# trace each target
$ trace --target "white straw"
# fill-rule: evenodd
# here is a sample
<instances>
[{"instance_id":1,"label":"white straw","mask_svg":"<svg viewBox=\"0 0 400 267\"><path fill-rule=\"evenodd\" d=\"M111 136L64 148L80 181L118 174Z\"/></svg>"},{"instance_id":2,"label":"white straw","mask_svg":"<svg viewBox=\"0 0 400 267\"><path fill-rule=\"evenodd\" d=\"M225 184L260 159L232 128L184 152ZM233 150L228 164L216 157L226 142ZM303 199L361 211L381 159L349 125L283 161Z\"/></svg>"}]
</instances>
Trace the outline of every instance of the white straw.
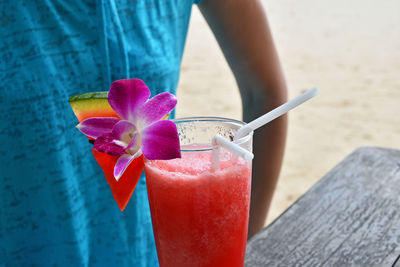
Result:
<instances>
[{"instance_id":1,"label":"white straw","mask_svg":"<svg viewBox=\"0 0 400 267\"><path fill-rule=\"evenodd\" d=\"M239 128L234 137L234 141L245 136L251 132L272 121L273 120L286 113L290 110L298 106L318 94L318 88L313 88L300 95L293 99L287 102L267 113L263 115L249 123Z\"/></svg>"},{"instance_id":2,"label":"white straw","mask_svg":"<svg viewBox=\"0 0 400 267\"><path fill-rule=\"evenodd\" d=\"M214 170L215 170L219 168L219 146L221 146L229 150L235 154L242 157L246 160L249 161L253 159L254 157L253 153L252 153L236 144L229 141L223 137L217 134L213 137L212 142L213 147L212 166Z\"/></svg>"}]
</instances>

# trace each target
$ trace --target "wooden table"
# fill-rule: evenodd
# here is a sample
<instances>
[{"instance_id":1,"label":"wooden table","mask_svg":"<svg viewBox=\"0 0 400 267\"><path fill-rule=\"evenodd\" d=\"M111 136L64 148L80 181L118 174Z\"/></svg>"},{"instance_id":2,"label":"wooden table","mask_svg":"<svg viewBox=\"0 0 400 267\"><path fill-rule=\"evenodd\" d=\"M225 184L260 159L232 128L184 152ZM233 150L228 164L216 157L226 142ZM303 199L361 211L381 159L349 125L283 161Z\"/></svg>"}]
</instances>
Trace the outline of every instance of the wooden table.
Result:
<instances>
[{"instance_id":1,"label":"wooden table","mask_svg":"<svg viewBox=\"0 0 400 267\"><path fill-rule=\"evenodd\" d=\"M299 199L277 219L250 240L247 246L245 266L363 266L400 266L400 150L366 147L356 150L328 173L304 195Z\"/></svg>"}]
</instances>

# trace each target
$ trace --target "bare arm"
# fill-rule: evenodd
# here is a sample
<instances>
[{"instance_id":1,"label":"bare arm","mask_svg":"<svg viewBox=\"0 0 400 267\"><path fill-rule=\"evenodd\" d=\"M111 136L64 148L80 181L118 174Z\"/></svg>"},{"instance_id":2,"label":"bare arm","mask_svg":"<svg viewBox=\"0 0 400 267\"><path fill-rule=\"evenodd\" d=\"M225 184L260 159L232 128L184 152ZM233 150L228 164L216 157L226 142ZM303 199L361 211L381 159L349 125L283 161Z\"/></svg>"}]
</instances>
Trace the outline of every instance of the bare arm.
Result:
<instances>
[{"instance_id":1,"label":"bare arm","mask_svg":"<svg viewBox=\"0 0 400 267\"><path fill-rule=\"evenodd\" d=\"M204 0L199 6L200 10L214 33L233 72L240 90L243 107L243 120L248 122L276 107L286 101L287 97L286 85L266 17L259 0ZM287 118L284 116L257 130L254 136L254 153L252 189L248 239L263 228L279 175L283 157L286 137Z\"/></svg>"}]
</instances>

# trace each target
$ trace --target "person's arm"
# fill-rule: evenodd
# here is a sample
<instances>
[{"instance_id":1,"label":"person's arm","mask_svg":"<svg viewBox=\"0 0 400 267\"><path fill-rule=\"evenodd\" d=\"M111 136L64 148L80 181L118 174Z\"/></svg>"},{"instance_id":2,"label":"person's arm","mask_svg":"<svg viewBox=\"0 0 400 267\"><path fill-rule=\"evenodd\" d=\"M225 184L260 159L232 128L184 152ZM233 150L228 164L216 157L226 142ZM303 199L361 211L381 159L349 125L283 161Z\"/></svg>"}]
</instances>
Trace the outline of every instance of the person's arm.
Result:
<instances>
[{"instance_id":1,"label":"person's arm","mask_svg":"<svg viewBox=\"0 0 400 267\"><path fill-rule=\"evenodd\" d=\"M243 120L248 122L269 111L286 101L287 97L286 85L266 17L259 1L255 0L205 0L198 5L202 13L213 32L232 70L240 90L243 107ZM251 200L248 239L263 228L268 211L280 172L285 146L287 123L287 118L284 116L255 131L254 137L254 155Z\"/></svg>"}]
</instances>

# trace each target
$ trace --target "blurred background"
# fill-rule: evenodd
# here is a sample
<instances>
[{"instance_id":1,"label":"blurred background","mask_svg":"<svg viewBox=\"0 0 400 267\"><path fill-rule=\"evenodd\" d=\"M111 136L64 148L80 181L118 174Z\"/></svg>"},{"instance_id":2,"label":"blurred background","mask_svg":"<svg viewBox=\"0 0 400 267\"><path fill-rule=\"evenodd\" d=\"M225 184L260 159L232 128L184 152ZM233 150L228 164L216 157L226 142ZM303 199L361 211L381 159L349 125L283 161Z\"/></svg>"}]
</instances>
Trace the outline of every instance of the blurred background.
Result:
<instances>
[{"instance_id":1,"label":"blurred background","mask_svg":"<svg viewBox=\"0 0 400 267\"><path fill-rule=\"evenodd\" d=\"M361 146L380 146L400 149L400 0L335 0L297 0L264 1L263 5L271 27L288 85L290 99L310 88L317 87L320 91L320 95L289 113L289 129L285 157L280 178L266 225L280 214L330 170L354 150ZM206 115L227 117L241 119L241 105L239 93L233 76L211 32L197 8L194 8L184 56L178 94L177 117Z\"/></svg>"}]
</instances>

